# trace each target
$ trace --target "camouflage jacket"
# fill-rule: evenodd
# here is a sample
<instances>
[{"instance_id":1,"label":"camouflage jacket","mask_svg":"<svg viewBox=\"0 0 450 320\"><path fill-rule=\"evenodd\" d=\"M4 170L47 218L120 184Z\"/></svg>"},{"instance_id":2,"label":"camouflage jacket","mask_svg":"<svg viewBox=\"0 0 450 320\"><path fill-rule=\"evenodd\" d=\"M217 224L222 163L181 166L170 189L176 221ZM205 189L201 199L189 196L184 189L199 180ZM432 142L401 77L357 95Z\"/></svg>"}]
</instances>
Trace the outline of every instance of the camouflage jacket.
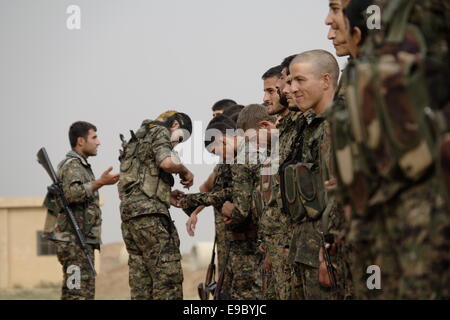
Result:
<instances>
[{"instance_id":1,"label":"camouflage jacket","mask_svg":"<svg viewBox=\"0 0 450 320\"><path fill-rule=\"evenodd\" d=\"M256 227L258 223L258 217L254 206L253 195L256 189L260 179L261 167L261 154L255 149L252 150L250 144L243 140L238 147L238 154L236 163L231 166L232 174L233 198L233 203L235 207L232 213L232 219L235 223L228 227L234 232L246 232L253 228L256 232Z\"/></svg>"},{"instance_id":2,"label":"camouflage jacket","mask_svg":"<svg viewBox=\"0 0 450 320\"><path fill-rule=\"evenodd\" d=\"M302 113L298 112L290 111L286 117L282 118L277 126L279 130L280 134L279 139L279 163L282 164L287 159L289 155L292 151L292 148L296 140L298 133L298 120Z\"/></svg>"},{"instance_id":3,"label":"camouflage jacket","mask_svg":"<svg viewBox=\"0 0 450 320\"><path fill-rule=\"evenodd\" d=\"M282 245L286 245L289 238L291 226L289 216L282 212L282 202L280 186L280 180L279 171L271 175L265 175L263 171L257 191L261 193L260 197L255 197L255 201L262 200L262 209L260 214L258 229L259 238L262 240L268 236L276 236L285 235L285 243ZM280 123L276 126L279 130L279 147L278 164L282 164L288 157L291 152L297 137L297 120L302 113L292 111L278 122Z\"/></svg>"},{"instance_id":4,"label":"camouflage jacket","mask_svg":"<svg viewBox=\"0 0 450 320\"><path fill-rule=\"evenodd\" d=\"M68 152L65 159L58 165L57 174L58 178L62 181L63 192L80 227L84 234L87 243L100 245L101 241L101 211L99 205L99 195L98 191L93 192L92 187L92 182L96 180L90 165L84 157L72 150ZM75 242L76 239L68 218L64 212L58 212L56 219L56 223L52 231L48 234L48 238L52 240L71 242Z\"/></svg>"},{"instance_id":5,"label":"camouflage jacket","mask_svg":"<svg viewBox=\"0 0 450 320\"><path fill-rule=\"evenodd\" d=\"M317 174L321 177L318 182L314 187L316 195L316 199L322 198L323 203L315 204L313 210L319 208L320 215L316 218L311 218L308 213L307 218L297 225L291 245L291 259L295 257L295 261L316 267L318 267L318 256L321 243L320 233L340 235L341 233L344 218L341 207L337 203L334 197L325 190L324 182L334 178L334 167L331 155L331 144L329 123L325 118L325 113L318 115L311 109L302 114L305 120L302 135L301 143L298 147L298 160L309 165L312 175ZM306 208L310 205L308 202L302 202Z\"/></svg>"},{"instance_id":6,"label":"camouflage jacket","mask_svg":"<svg viewBox=\"0 0 450 320\"><path fill-rule=\"evenodd\" d=\"M148 168L148 174L145 174L141 179L139 186L135 187L132 192L123 196L120 207L122 222L138 216L157 213L162 214L169 214L171 188L173 184L173 176L163 171L160 167L161 162L168 157L174 156L173 148L170 139L170 133L167 128L152 121L144 121L142 126L136 134L139 135L141 130L147 130L142 142L138 147L138 152L140 159L142 165ZM122 163L121 165L121 176L122 174ZM146 188L147 184L150 187Z\"/></svg>"}]
</instances>

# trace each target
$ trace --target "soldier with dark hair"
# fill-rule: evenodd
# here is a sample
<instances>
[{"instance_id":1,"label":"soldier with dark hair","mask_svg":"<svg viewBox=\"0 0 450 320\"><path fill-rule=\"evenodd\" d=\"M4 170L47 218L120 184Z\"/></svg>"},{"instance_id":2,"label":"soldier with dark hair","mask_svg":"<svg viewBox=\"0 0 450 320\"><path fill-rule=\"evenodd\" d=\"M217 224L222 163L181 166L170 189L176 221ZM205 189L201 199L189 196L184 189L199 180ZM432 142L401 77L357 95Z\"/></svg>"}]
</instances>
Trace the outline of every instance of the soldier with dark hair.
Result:
<instances>
[{"instance_id":1,"label":"soldier with dark hair","mask_svg":"<svg viewBox=\"0 0 450 320\"><path fill-rule=\"evenodd\" d=\"M98 190L105 185L115 184L119 178L119 174L111 174L112 167L109 168L96 180L90 165L87 161L88 157L97 155L97 149L100 144L97 134L97 127L87 122L79 121L72 124L69 130L69 139L72 150L67 153L66 157L59 165L56 173L62 184L64 195L85 237L90 257L94 262L94 249L100 250L101 240L101 214ZM64 277L61 296L61 300L74 300L95 299L95 278L91 271L85 256L78 243L73 230L69 223L66 213L62 209L55 212L57 221L49 222L51 230L46 230L46 236L56 244L58 261L62 264ZM69 285L68 278L74 271L73 267L79 268L79 284ZM48 194L45 200L45 205L50 209L49 202L52 202L52 195Z\"/></svg>"},{"instance_id":2,"label":"soldier with dark hair","mask_svg":"<svg viewBox=\"0 0 450 320\"><path fill-rule=\"evenodd\" d=\"M268 272L267 298L275 299L286 300L291 298L291 276L292 270L287 260L290 243L292 227L289 215L282 211L282 197L280 187L280 176L278 171L270 174L262 174L257 191L256 201L260 201L259 208L261 208L259 227L259 239L261 243L260 247L265 255L266 275ZM290 83L288 83L289 69L289 65L297 55L292 55L283 59L282 66L281 75L277 82L277 88L280 99L280 103L285 103L285 107L289 107L286 114L278 119L277 126L279 133L279 142L278 155L273 154L271 158L277 158L279 164L283 163L292 149L297 136L298 135L296 122L301 114L296 106L290 91Z\"/></svg>"},{"instance_id":3,"label":"soldier with dark hair","mask_svg":"<svg viewBox=\"0 0 450 320\"><path fill-rule=\"evenodd\" d=\"M271 68L263 74L262 78L263 82L263 89L264 93L263 100L264 103L267 108L270 115L277 115L282 118L288 111L287 106L281 103L280 100L281 97L277 88L277 84L281 76L282 66L279 65Z\"/></svg>"},{"instance_id":4,"label":"soldier with dark hair","mask_svg":"<svg viewBox=\"0 0 450 320\"><path fill-rule=\"evenodd\" d=\"M222 113L229 108L237 104L234 100L228 99L223 99L218 101L212 106L213 116L214 117Z\"/></svg>"},{"instance_id":5,"label":"soldier with dark hair","mask_svg":"<svg viewBox=\"0 0 450 320\"><path fill-rule=\"evenodd\" d=\"M121 170L120 180L118 186L121 205L122 233L129 256L129 281L132 299L160 300L175 299L182 299L183 295L182 288L183 275L181 267L181 255L179 249L179 239L177 231L169 213L170 205L177 205L181 192L177 190L171 191L174 181L172 174L179 174L182 186L189 187L193 185L193 175L181 162L173 149L178 143L186 141L190 136L192 129L191 119L185 114L174 111L167 111L159 116L155 121L149 120L144 121L136 133L131 132L131 139L127 141L121 136L123 149L120 154Z\"/></svg>"},{"instance_id":6,"label":"soldier with dark hair","mask_svg":"<svg viewBox=\"0 0 450 320\"><path fill-rule=\"evenodd\" d=\"M199 191L202 193L219 193L231 187L231 170L230 165L224 162L216 165L213 171L205 182L200 186ZM226 233L224 221L220 211L223 204L224 200L217 204L211 204L214 208L215 234L217 252L218 267L219 275L224 267L226 250ZM219 131L222 134L226 135L227 130L234 130L236 126L234 121L228 118L225 114L239 105L235 105L226 110L224 113L213 118L208 125L206 131L214 129ZM200 205L191 213L186 224L188 234L193 237L198 215L205 207L204 205ZM213 144L215 138L218 138L217 135L212 139L207 138L205 142L205 147L209 152L213 152L209 145ZM224 141L233 139L232 136L227 136ZM229 288L222 288L223 292L227 292ZM191 201L194 197L190 195Z\"/></svg>"},{"instance_id":7,"label":"soldier with dark hair","mask_svg":"<svg viewBox=\"0 0 450 320\"><path fill-rule=\"evenodd\" d=\"M240 113L244 107L243 105L237 105L237 104L235 105L230 107L225 110L223 114L224 115L228 117L235 122L237 122L238 117Z\"/></svg>"}]
</instances>

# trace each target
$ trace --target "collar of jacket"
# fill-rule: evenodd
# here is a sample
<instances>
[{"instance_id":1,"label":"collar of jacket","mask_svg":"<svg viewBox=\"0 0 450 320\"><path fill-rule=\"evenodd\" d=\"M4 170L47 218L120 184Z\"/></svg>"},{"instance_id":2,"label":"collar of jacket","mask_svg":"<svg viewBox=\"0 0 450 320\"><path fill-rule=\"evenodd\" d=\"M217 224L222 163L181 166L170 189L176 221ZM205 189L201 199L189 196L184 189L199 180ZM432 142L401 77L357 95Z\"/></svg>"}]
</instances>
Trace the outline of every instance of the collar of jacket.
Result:
<instances>
[{"instance_id":1,"label":"collar of jacket","mask_svg":"<svg viewBox=\"0 0 450 320\"><path fill-rule=\"evenodd\" d=\"M324 112L323 112L320 114L318 116L312 108L303 113L303 115L307 122L308 126L314 121L320 121L320 120L325 118L324 116Z\"/></svg>"},{"instance_id":2,"label":"collar of jacket","mask_svg":"<svg viewBox=\"0 0 450 320\"><path fill-rule=\"evenodd\" d=\"M81 155L77 152L73 150L70 150L66 155L66 157L72 158L76 158L79 159L82 164L86 167L90 167L90 164L88 163L86 158Z\"/></svg>"}]
</instances>

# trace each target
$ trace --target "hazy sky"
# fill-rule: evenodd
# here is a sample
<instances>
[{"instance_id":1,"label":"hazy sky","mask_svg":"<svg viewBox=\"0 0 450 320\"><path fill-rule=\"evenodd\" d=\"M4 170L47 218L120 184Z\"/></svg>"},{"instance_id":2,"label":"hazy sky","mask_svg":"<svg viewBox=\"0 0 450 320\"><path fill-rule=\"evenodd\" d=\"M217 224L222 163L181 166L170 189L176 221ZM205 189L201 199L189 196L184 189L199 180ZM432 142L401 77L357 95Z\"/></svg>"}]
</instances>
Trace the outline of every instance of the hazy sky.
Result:
<instances>
[{"instance_id":1,"label":"hazy sky","mask_svg":"<svg viewBox=\"0 0 450 320\"><path fill-rule=\"evenodd\" d=\"M117 172L118 166L119 134L137 129L143 119L151 119L168 109L176 109L188 113L194 121L202 121L204 129L211 116L211 105L220 98L232 98L242 104L262 102L262 75L268 68L279 64L285 56L311 49L325 49L334 53L331 43L326 39L328 28L324 23L328 8L328 0L149 0L145 1L123 0L28 0L0 0L0 147L2 151L0 171L0 197L44 196L50 178L36 161L36 151L45 146L55 166L70 148L67 135L70 124L78 120L85 120L96 124L101 144L98 156L89 159L97 176L111 164ZM186 253L195 241L212 241L214 233L212 208L202 212L195 237L190 239L185 229L186 215L179 210L171 209L172 216L176 223L181 240L181 250ZM103 243L121 241L119 206L116 186L102 188L101 193L106 202L103 208ZM67 7L72 4L81 7L81 30L67 30ZM211 171L214 165L187 165L195 176L195 183L191 191L195 192ZM194 130L194 139L201 144L201 130ZM341 67L346 62L340 58Z\"/></svg>"}]
</instances>

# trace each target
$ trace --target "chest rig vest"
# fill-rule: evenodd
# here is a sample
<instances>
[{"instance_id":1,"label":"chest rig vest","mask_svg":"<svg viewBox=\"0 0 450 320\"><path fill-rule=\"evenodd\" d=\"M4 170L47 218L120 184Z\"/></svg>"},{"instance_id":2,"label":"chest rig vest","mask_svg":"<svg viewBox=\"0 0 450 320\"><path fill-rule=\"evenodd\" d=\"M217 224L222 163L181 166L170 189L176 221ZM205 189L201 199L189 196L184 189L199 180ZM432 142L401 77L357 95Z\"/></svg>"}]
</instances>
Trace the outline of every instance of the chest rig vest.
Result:
<instances>
[{"instance_id":1,"label":"chest rig vest","mask_svg":"<svg viewBox=\"0 0 450 320\"><path fill-rule=\"evenodd\" d=\"M309 116L307 111L299 120L298 125L298 138L294 146L293 151L290 156L280 167L280 184L283 206L283 211L291 216L292 222L297 223L309 220L316 220L320 219L327 205L328 200L324 185L323 166L320 154L321 134L320 127L325 120L323 117L315 117L309 125L305 116Z\"/></svg>"},{"instance_id":2,"label":"chest rig vest","mask_svg":"<svg viewBox=\"0 0 450 320\"><path fill-rule=\"evenodd\" d=\"M136 133L130 131L131 137L127 142L123 135L119 135L122 141L122 149L119 156L120 166L120 177L118 185L119 195L121 200L134 195L138 196L142 194L151 199L159 200L169 208L170 206L170 194L171 188L174 184L174 179L172 175L162 170L157 166L150 142L144 139L150 134L150 129L158 124L153 121L146 120L142 124L140 128Z\"/></svg>"}]
</instances>

